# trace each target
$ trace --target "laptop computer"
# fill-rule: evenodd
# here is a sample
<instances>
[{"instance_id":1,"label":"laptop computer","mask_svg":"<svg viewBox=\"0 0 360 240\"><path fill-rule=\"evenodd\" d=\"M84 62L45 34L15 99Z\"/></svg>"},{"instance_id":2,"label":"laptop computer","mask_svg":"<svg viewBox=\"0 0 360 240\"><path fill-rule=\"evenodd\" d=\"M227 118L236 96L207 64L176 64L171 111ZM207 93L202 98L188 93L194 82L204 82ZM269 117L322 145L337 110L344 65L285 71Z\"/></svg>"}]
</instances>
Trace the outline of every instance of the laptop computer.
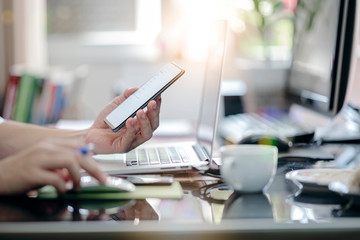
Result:
<instances>
[{"instance_id":1,"label":"laptop computer","mask_svg":"<svg viewBox=\"0 0 360 240\"><path fill-rule=\"evenodd\" d=\"M206 64L205 76L202 95L200 112L196 132L196 140L183 142L170 142L158 144L146 144L138 147L130 152L122 154L107 154L95 155L94 158L100 163L100 167L110 175L123 174L148 173L163 172L186 171L196 169L206 169L210 167L219 109L221 80L227 30L227 21L223 20L218 20L213 23L209 40L208 58Z\"/></svg>"}]
</instances>

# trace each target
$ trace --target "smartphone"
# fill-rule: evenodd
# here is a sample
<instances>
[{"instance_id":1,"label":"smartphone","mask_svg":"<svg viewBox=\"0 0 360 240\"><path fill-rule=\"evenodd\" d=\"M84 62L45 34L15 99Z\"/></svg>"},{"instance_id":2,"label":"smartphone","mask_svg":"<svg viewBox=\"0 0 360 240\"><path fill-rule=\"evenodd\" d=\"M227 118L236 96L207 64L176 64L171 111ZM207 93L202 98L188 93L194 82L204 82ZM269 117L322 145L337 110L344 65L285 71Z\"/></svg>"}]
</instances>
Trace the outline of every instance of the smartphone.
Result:
<instances>
[{"instance_id":1,"label":"smartphone","mask_svg":"<svg viewBox=\"0 0 360 240\"><path fill-rule=\"evenodd\" d=\"M82 193L101 192L123 192L121 191L131 192L135 191L136 188L134 184L127 180L119 177L112 176L108 176L105 184L100 184L96 178L89 176L82 176L80 181L81 191Z\"/></svg>"},{"instance_id":2,"label":"smartphone","mask_svg":"<svg viewBox=\"0 0 360 240\"><path fill-rule=\"evenodd\" d=\"M104 122L115 132L121 129L125 124L128 118L135 117L137 111L146 107L149 102L157 97L173 83L183 75L185 71L181 67L174 63L169 63L160 69L159 73L153 77L143 85L116 108L109 114L105 117Z\"/></svg>"}]
</instances>

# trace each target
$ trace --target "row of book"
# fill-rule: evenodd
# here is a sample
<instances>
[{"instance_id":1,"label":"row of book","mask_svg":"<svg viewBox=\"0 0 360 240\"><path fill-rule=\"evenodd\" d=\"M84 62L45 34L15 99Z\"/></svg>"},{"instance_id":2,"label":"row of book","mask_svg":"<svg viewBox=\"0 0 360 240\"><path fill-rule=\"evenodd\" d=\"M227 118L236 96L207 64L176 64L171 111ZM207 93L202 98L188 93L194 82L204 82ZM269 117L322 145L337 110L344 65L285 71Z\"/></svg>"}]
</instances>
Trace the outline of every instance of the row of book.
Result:
<instances>
[{"instance_id":1,"label":"row of book","mask_svg":"<svg viewBox=\"0 0 360 240\"><path fill-rule=\"evenodd\" d=\"M39 125L43 125L53 123L62 118L68 99L71 99L70 94L73 87L74 77L72 73L59 70L49 70L38 72L21 69L15 67L11 69L4 102L3 115L2 113L3 118L22 122L33 123Z\"/></svg>"}]
</instances>

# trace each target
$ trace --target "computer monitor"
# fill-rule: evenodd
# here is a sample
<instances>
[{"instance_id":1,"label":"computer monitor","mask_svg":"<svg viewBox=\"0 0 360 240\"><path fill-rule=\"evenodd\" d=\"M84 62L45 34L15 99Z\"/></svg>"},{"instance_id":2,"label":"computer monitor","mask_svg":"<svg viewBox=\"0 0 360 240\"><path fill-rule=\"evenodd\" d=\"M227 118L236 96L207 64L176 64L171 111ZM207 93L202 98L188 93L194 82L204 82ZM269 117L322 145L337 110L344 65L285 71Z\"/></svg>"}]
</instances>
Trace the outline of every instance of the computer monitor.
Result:
<instances>
[{"instance_id":1,"label":"computer monitor","mask_svg":"<svg viewBox=\"0 0 360 240\"><path fill-rule=\"evenodd\" d=\"M292 63L289 72L286 91L288 96L291 101L310 108L316 111L330 116L334 116L340 111L344 104L348 90L351 68L353 65L356 43L353 39L357 39L356 22L356 0L298 0L295 14L294 31Z\"/></svg>"}]
</instances>

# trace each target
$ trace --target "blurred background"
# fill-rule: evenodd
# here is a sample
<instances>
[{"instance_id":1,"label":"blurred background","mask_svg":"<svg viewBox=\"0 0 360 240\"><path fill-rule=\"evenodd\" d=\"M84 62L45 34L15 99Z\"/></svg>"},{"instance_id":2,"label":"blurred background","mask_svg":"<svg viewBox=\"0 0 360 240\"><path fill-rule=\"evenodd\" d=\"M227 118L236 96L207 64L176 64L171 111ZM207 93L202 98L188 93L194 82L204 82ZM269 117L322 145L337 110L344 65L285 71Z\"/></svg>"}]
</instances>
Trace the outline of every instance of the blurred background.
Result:
<instances>
[{"instance_id":1,"label":"blurred background","mask_svg":"<svg viewBox=\"0 0 360 240\"><path fill-rule=\"evenodd\" d=\"M64 110L39 123L55 122L58 118L73 119L94 119L98 112L115 96L128 87L139 86L155 75L161 66L170 61L176 62L186 70L186 74L163 94L161 119L186 119L192 122L196 120L200 103L201 89L207 52L207 38L210 25L216 19L226 19L230 22L223 78L229 88L245 99L241 111L253 111L274 106L279 107L286 105L281 91L285 86L286 71L290 64L292 43L293 21L296 0L90 0L0 0L1 19L0 32L0 81L1 107L5 108L10 76L33 75L40 79L52 81L64 87L66 95L59 106ZM43 86L38 92L45 91ZM228 91L225 87L224 94Z\"/></svg>"}]
</instances>

